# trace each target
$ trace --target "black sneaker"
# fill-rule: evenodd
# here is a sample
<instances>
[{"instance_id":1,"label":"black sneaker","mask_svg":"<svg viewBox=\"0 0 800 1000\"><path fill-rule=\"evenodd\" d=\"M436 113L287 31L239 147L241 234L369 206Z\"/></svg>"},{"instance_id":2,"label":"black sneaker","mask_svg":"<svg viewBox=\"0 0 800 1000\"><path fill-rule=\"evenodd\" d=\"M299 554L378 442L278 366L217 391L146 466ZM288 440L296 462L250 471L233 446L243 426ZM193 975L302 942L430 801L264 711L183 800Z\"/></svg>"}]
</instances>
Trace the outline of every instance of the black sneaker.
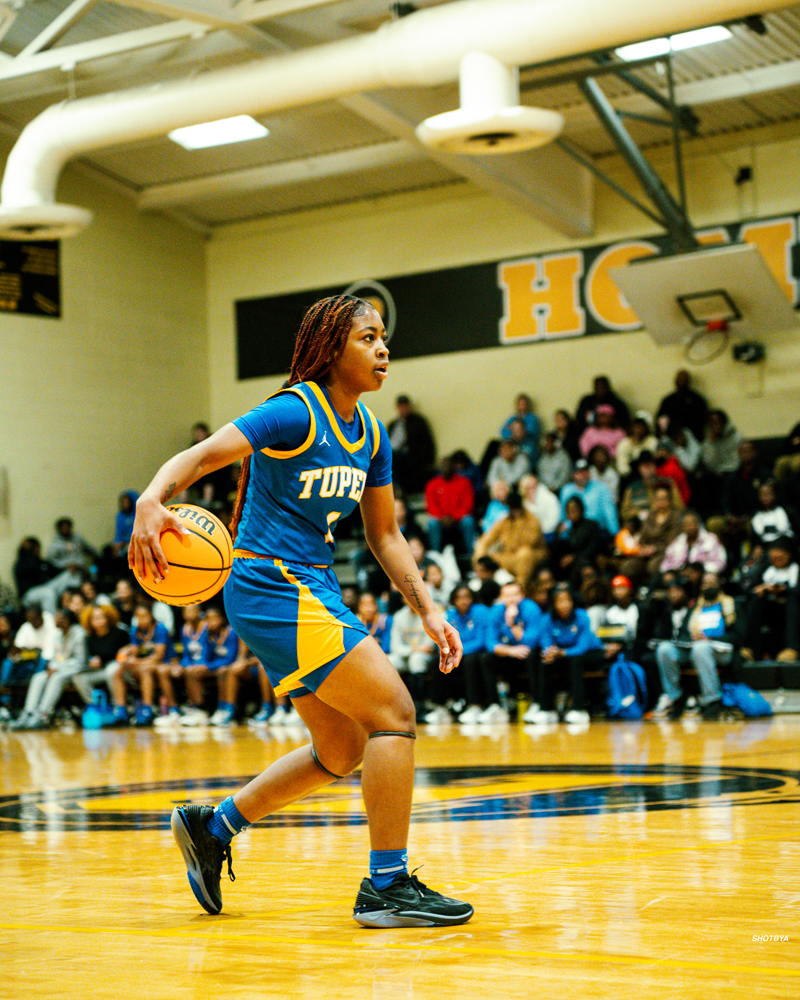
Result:
<instances>
[{"instance_id":1,"label":"black sneaker","mask_svg":"<svg viewBox=\"0 0 800 1000\"><path fill-rule=\"evenodd\" d=\"M680 719L685 712L687 700L686 696L683 694L670 703L667 714L668 719L672 721L676 721Z\"/></svg>"},{"instance_id":2,"label":"black sneaker","mask_svg":"<svg viewBox=\"0 0 800 1000\"><path fill-rule=\"evenodd\" d=\"M354 919L363 926L385 928L412 926L422 927L451 925L463 923L470 919L474 911L470 904L443 896L427 887L413 874L404 872L397 875L387 888L380 890L375 888L370 878L363 879L354 907Z\"/></svg>"},{"instance_id":3,"label":"black sneaker","mask_svg":"<svg viewBox=\"0 0 800 1000\"><path fill-rule=\"evenodd\" d=\"M174 808L171 818L171 827L188 869L188 879L194 895L203 908L210 914L218 914L222 908L220 881L223 859L227 859L230 881L236 880L233 871L230 845L224 845L208 831L206 824L214 811L212 806L185 805Z\"/></svg>"},{"instance_id":4,"label":"black sneaker","mask_svg":"<svg viewBox=\"0 0 800 1000\"><path fill-rule=\"evenodd\" d=\"M722 712L722 704L721 700L716 700L703 705L701 713L703 719L707 721L715 721L719 720Z\"/></svg>"}]
</instances>

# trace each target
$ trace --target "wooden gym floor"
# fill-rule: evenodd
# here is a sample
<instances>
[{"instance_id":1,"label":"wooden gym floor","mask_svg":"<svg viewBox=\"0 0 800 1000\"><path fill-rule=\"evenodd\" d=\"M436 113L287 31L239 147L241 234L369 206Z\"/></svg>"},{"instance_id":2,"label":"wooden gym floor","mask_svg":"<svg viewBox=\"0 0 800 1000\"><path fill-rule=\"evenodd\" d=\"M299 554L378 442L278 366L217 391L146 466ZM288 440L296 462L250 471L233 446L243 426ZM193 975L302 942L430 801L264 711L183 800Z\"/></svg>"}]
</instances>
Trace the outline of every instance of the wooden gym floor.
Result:
<instances>
[{"instance_id":1,"label":"wooden gym floor","mask_svg":"<svg viewBox=\"0 0 800 1000\"><path fill-rule=\"evenodd\" d=\"M800 716L750 722L596 723L586 729L421 727L411 856L424 882L472 901L477 911L470 924L448 929L366 930L352 922L351 906L366 863L367 841L357 782L348 779L242 835L234 842L235 883L223 881L224 914L207 916L194 901L167 823L174 802L217 802L266 763L304 740L302 732L198 731L168 735L147 731L0 733L0 850L4 904L0 922L0 964L4 997L104 998L314 998L565 998L793 998L800 996L800 760Z\"/></svg>"}]
</instances>

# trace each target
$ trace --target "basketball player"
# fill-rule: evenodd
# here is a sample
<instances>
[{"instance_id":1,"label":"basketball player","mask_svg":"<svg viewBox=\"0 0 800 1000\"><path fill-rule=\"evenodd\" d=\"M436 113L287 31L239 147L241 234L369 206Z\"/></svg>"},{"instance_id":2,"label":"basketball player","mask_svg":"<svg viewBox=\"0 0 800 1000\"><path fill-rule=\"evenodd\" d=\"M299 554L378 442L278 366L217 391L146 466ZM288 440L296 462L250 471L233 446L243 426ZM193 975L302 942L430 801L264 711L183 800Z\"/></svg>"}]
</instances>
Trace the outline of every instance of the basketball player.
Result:
<instances>
[{"instance_id":1,"label":"basketball player","mask_svg":"<svg viewBox=\"0 0 800 1000\"><path fill-rule=\"evenodd\" d=\"M365 626L344 606L332 565L334 523L360 504L367 540L378 561L422 621L440 651L440 671L450 673L461 661L460 636L435 608L396 521L391 476L391 450L386 430L359 400L360 394L379 389L387 377L388 355L383 324L376 310L364 301L344 294L319 301L307 311L298 333L289 379L279 393L165 464L139 499L129 555L132 569L162 579L169 569L158 539L165 529L182 530L179 520L162 506L202 476L242 458L243 467L232 525L235 540L234 565L223 596L231 626L266 667L277 695L289 694L313 741L283 757L216 808L186 804L172 811L172 829L186 863L190 885L199 903L212 915L222 911L220 876L224 857L232 880L230 840L246 826L351 772L363 761L361 782L371 841L369 876L363 880L355 902L354 919L367 927L452 925L470 920L473 907L430 890L407 870L407 844L414 776L415 713L405 685Z\"/></svg>"}]
</instances>

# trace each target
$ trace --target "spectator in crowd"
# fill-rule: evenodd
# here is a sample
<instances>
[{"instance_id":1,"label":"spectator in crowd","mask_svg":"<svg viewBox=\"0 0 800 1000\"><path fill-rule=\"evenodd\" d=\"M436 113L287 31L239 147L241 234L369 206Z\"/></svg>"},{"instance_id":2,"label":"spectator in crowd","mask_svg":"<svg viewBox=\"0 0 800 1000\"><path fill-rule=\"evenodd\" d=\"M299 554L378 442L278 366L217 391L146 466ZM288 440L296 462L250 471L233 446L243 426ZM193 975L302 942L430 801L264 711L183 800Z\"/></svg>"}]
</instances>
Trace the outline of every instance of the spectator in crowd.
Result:
<instances>
[{"instance_id":1,"label":"spectator in crowd","mask_svg":"<svg viewBox=\"0 0 800 1000\"><path fill-rule=\"evenodd\" d=\"M768 565L764 568L759 582L753 586L746 613L741 652L742 657L748 660L763 659L766 655L787 663L800 659L800 601L798 597L798 564L795 559L792 542L788 539L776 539L768 547Z\"/></svg>"},{"instance_id":2,"label":"spectator in crowd","mask_svg":"<svg viewBox=\"0 0 800 1000\"><path fill-rule=\"evenodd\" d=\"M626 478L631 475L634 465L643 451L654 451L657 444L657 440L652 433L648 419L643 413L637 413L631 425L630 433L619 442L616 451L616 468L622 478Z\"/></svg>"},{"instance_id":3,"label":"spectator in crowd","mask_svg":"<svg viewBox=\"0 0 800 1000\"><path fill-rule=\"evenodd\" d=\"M402 606L393 616L390 637L389 660L402 677L414 702L420 717L425 715L426 686L425 681L429 661L436 653L436 646L426 633L421 620L404 602Z\"/></svg>"},{"instance_id":4,"label":"spectator in crowd","mask_svg":"<svg viewBox=\"0 0 800 1000\"><path fill-rule=\"evenodd\" d=\"M179 502L191 502L216 511L223 507L231 490L231 473L227 466L202 477L175 500ZM201 421L194 424L191 430L190 447L210 438L211 434L209 425Z\"/></svg>"},{"instance_id":5,"label":"spectator in crowd","mask_svg":"<svg viewBox=\"0 0 800 1000\"><path fill-rule=\"evenodd\" d=\"M759 488L771 478L770 470L760 464L758 449L752 441L741 441L738 448L739 464L736 470L725 475L722 484L721 516L709 517L708 528L716 533L725 546L729 565L735 566L739 560L742 545L748 537L750 520L759 510Z\"/></svg>"},{"instance_id":6,"label":"spectator in crowd","mask_svg":"<svg viewBox=\"0 0 800 1000\"><path fill-rule=\"evenodd\" d=\"M136 503L138 499L138 493L132 490L128 490L121 493L118 501L119 509L115 519L115 533L112 545L114 557L127 556L127 550L130 542L136 510Z\"/></svg>"},{"instance_id":7,"label":"spectator in crowd","mask_svg":"<svg viewBox=\"0 0 800 1000\"><path fill-rule=\"evenodd\" d=\"M260 728L268 725L276 710L276 699L273 687L263 665L240 638L238 655L232 673L241 679L245 668L256 672L261 700L261 706L258 712L247 721L248 726L254 728Z\"/></svg>"},{"instance_id":8,"label":"spectator in crowd","mask_svg":"<svg viewBox=\"0 0 800 1000\"><path fill-rule=\"evenodd\" d=\"M553 564L556 576L562 580L577 575L583 565L594 562L607 548L607 536L597 522L586 517L584 503L579 494L568 498L566 505L566 520L559 526L558 536L553 546Z\"/></svg>"},{"instance_id":9,"label":"spectator in crowd","mask_svg":"<svg viewBox=\"0 0 800 1000\"><path fill-rule=\"evenodd\" d=\"M201 639L203 650L202 660L183 669L188 702L180 722L182 726L196 727L208 724L226 726L232 723L236 706L226 701L224 695L228 685L228 673L237 658L239 647L238 638L229 624L223 608L217 604L206 607L205 629ZM218 690L217 709L210 719L204 708L204 682L213 677L216 681Z\"/></svg>"},{"instance_id":10,"label":"spectator in crowd","mask_svg":"<svg viewBox=\"0 0 800 1000\"><path fill-rule=\"evenodd\" d=\"M677 510L682 510L685 506L675 481L662 479L658 476L656 459L653 453L644 450L640 455L637 464L638 475L625 490L620 507L620 513L623 520L635 515L644 519L652 508L654 490L666 484L669 488L672 507Z\"/></svg>"},{"instance_id":11,"label":"spectator in crowd","mask_svg":"<svg viewBox=\"0 0 800 1000\"><path fill-rule=\"evenodd\" d=\"M566 520L566 502L574 496L578 496L583 504L586 517L596 522L609 535L613 538L619 530L619 524L617 512L612 496L603 483L591 480L588 462L581 458L575 465L571 483L564 486L561 491L560 498L562 509L562 520Z\"/></svg>"},{"instance_id":12,"label":"spectator in crowd","mask_svg":"<svg viewBox=\"0 0 800 1000\"><path fill-rule=\"evenodd\" d=\"M137 597L133 584L129 578L123 577L117 580L111 599L112 604L117 612L120 624L129 629L132 624Z\"/></svg>"},{"instance_id":13,"label":"spectator in crowd","mask_svg":"<svg viewBox=\"0 0 800 1000\"><path fill-rule=\"evenodd\" d=\"M516 397L514 403L514 413L505 421L500 433L502 439L515 440L523 453L527 455L534 469L538 458L541 429L540 421L533 411L533 401L527 393L519 393ZM515 422L522 422L523 428L521 437L518 428L515 433L514 426Z\"/></svg>"},{"instance_id":14,"label":"spectator in crowd","mask_svg":"<svg viewBox=\"0 0 800 1000\"><path fill-rule=\"evenodd\" d=\"M524 508L539 520L546 543L554 539L561 516L561 506L557 496L541 483L536 475L530 474L523 477L519 485L519 491L522 496Z\"/></svg>"},{"instance_id":15,"label":"spectator in crowd","mask_svg":"<svg viewBox=\"0 0 800 1000\"><path fill-rule=\"evenodd\" d=\"M624 429L628 428L630 424L630 415L628 407L612 389L610 381L606 375L595 376L593 383L593 392L582 397L579 403L576 417L576 421L581 432L590 424L595 423L598 408L602 406L611 406L618 426Z\"/></svg>"},{"instance_id":16,"label":"spectator in crowd","mask_svg":"<svg viewBox=\"0 0 800 1000\"><path fill-rule=\"evenodd\" d=\"M552 432L545 435L542 441L542 451L539 457L537 468L537 474L540 481L550 490L557 495L565 484L570 481L573 470L573 462L569 454L562 446L556 435Z\"/></svg>"},{"instance_id":17,"label":"spectator in crowd","mask_svg":"<svg viewBox=\"0 0 800 1000\"><path fill-rule=\"evenodd\" d=\"M0 669L13 648L15 631L11 615L4 612L0 614Z\"/></svg>"},{"instance_id":18,"label":"spectator in crowd","mask_svg":"<svg viewBox=\"0 0 800 1000\"><path fill-rule=\"evenodd\" d=\"M769 478L758 487L758 508L750 520L750 534L752 543L764 546L779 538L791 538L794 534L790 519L784 507L778 504L775 482Z\"/></svg>"},{"instance_id":19,"label":"spectator in crowd","mask_svg":"<svg viewBox=\"0 0 800 1000\"><path fill-rule=\"evenodd\" d=\"M162 702L167 711L153 721L157 728L176 726L180 723L181 713L178 706L175 689L175 682L183 679L187 670L196 665L202 665L205 661L205 641L206 626L200 605L189 605L181 609L183 621L179 634L180 652L180 660L175 656L160 663L156 670Z\"/></svg>"},{"instance_id":20,"label":"spectator in crowd","mask_svg":"<svg viewBox=\"0 0 800 1000\"><path fill-rule=\"evenodd\" d=\"M484 556L475 560L474 567L474 575L470 578L468 585L473 593L475 602L488 607L492 606L499 597L500 589L503 584L513 579L512 575L502 568L490 556Z\"/></svg>"},{"instance_id":21,"label":"spectator in crowd","mask_svg":"<svg viewBox=\"0 0 800 1000\"><path fill-rule=\"evenodd\" d=\"M30 536L23 539L19 546L13 569L18 598L21 602L29 590L47 583L56 572L55 568L42 556L41 544L38 538Z\"/></svg>"},{"instance_id":22,"label":"spectator in crowd","mask_svg":"<svg viewBox=\"0 0 800 1000\"><path fill-rule=\"evenodd\" d=\"M796 476L800 471L800 423L797 423L789 433L783 446L780 457L776 460L774 471L775 479L781 482L791 476Z\"/></svg>"},{"instance_id":23,"label":"spectator in crowd","mask_svg":"<svg viewBox=\"0 0 800 1000\"><path fill-rule=\"evenodd\" d=\"M346 608L355 614L360 596L361 590L354 584L343 584L341 587L341 593L343 602ZM411 545L412 549L419 558L418 564L421 571L428 562L426 556L424 543L420 538L415 536L413 545ZM409 544L412 540L410 537Z\"/></svg>"},{"instance_id":24,"label":"spectator in crowd","mask_svg":"<svg viewBox=\"0 0 800 1000\"><path fill-rule=\"evenodd\" d=\"M436 564L441 570L443 579L441 585L445 593L449 595L455 585L461 578L461 572L452 550L448 548L445 552L441 553L426 549L420 537L411 536L408 540L411 551L420 572L423 576L431 564ZM354 606L352 610L356 612L357 608Z\"/></svg>"},{"instance_id":25,"label":"spectator in crowd","mask_svg":"<svg viewBox=\"0 0 800 1000\"><path fill-rule=\"evenodd\" d=\"M0 686L5 687L26 685L34 674L45 669L53 656L58 634L53 615L36 602L27 602L24 609L25 619L17 631L11 650L3 662L0 674Z\"/></svg>"},{"instance_id":26,"label":"spectator in crowd","mask_svg":"<svg viewBox=\"0 0 800 1000\"><path fill-rule=\"evenodd\" d=\"M135 726L150 726L154 718L153 701L155 690L155 678L159 665L167 659L170 648L170 636L165 626L155 620L151 604L143 599L136 603L130 633L129 644L118 653L119 668L111 678L114 721L122 722L127 718L126 699L127 687L139 687L141 691L141 702L136 706L133 722Z\"/></svg>"},{"instance_id":27,"label":"spectator in crowd","mask_svg":"<svg viewBox=\"0 0 800 1000\"><path fill-rule=\"evenodd\" d=\"M661 709L672 720L680 718L686 708L686 698L681 685L680 665L690 662L697 672L700 686L699 701L703 718L709 720L718 719L721 711L721 689L717 666L730 662L733 650L732 632L736 619L734 601L722 592L718 573L706 571L703 575L700 594L694 607L690 609L686 589L676 580L669 589L671 635L657 643L655 653L667 705Z\"/></svg>"},{"instance_id":28,"label":"spectator in crowd","mask_svg":"<svg viewBox=\"0 0 800 1000\"><path fill-rule=\"evenodd\" d=\"M81 616L81 624L86 634L86 668L72 677L73 684L85 703L90 705L93 700L93 689L101 684L110 687L112 677L119 667L117 659L119 652L128 644L129 636L125 630L119 627L119 619L115 608L109 604L100 604L86 608Z\"/></svg>"},{"instance_id":29,"label":"spectator in crowd","mask_svg":"<svg viewBox=\"0 0 800 1000\"><path fill-rule=\"evenodd\" d=\"M593 631L602 642L606 659L610 660L622 653L630 652L636 640L639 618L639 608L635 601L634 583L626 576L618 574L611 581L611 602L602 609L596 620L592 621Z\"/></svg>"},{"instance_id":30,"label":"spectator in crowd","mask_svg":"<svg viewBox=\"0 0 800 1000\"><path fill-rule=\"evenodd\" d=\"M500 443L498 455L492 460L487 475L487 485L491 493L494 483L501 479L512 488L516 487L523 476L530 473L531 469L530 464L526 456L521 453L516 443L510 440L504 440Z\"/></svg>"},{"instance_id":31,"label":"spectator in crowd","mask_svg":"<svg viewBox=\"0 0 800 1000\"><path fill-rule=\"evenodd\" d=\"M261 707L258 713L248 721L248 725L258 726L269 721L274 712L274 691L263 667L242 640L238 639L237 653L236 658L219 678L220 692L220 702L232 706L232 710L228 712L217 711L211 720L211 725L220 728L229 728L233 725L236 715L240 689L243 684L252 678L258 682L261 699Z\"/></svg>"},{"instance_id":32,"label":"spectator in crowd","mask_svg":"<svg viewBox=\"0 0 800 1000\"><path fill-rule=\"evenodd\" d=\"M433 437L427 420L413 409L411 401L407 395L399 395L395 401L397 417L390 422L387 429L393 454L393 479L406 494L421 492L432 472L435 460L435 446Z\"/></svg>"},{"instance_id":33,"label":"spectator in crowd","mask_svg":"<svg viewBox=\"0 0 800 1000\"><path fill-rule=\"evenodd\" d=\"M675 428L687 428L696 439L700 439L704 435L708 410L706 399L691 387L690 372L681 368L674 377L675 391L665 396L660 403L657 413L657 421L662 417L667 419L667 425L661 432L671 434Z\"/></svg>"},{"instance_id":34,"label":"spectator in crowd","mask_svg":"<svg viewBox=\"0 0 800 1000\"><path fill-rule=\"evenodd\" d=\"M364 592L360 596L357 607L356 616L367 628L380 647L388 654L390 650L390 645L392 617L380 611L376 597L372 593ZM437 569L441 575L441 571L437 565Z\"/></svg>"},{"instance_id":35,"label":"spectator in crowd","mask_svg":"<svg viewBox=\"0 0 800 1000\"><path fill-rule=\"evenodd\" d=\"M572 462L577 461L581 456L579 443L581 430L576 422L566 409L557 409L554 415L554 434L557 442Z\"/></svg>"},{"instance_id":36,"label":"spectator in crowd","mask_svg":"<svg viewBox=\"0 0 800 1000\"><path fill-rule=\"evenodd\" d=\"M511 492L508 498L508 515L496 524L479 539L475 547L473 560L488 555L514 576L524 592L527 587L531 577L537 566L547 560L548 552L538 518L524 508L519 493Z\"/></svg>"},{"instance_id":37,"label":"spectator in crowd","mask_svg":"<svg viewBox=\"0 0 800 1000\"><path fill-rule=\"evenodd\" d=\"M638 538L638 553L624 554L619 564L620 573L637 582L652 578L660 568L669 545L682 531L682 517L680 512L673 507L671 490L666 482L656 485L652 493L652 506L641 526Z\"/></svg>"},{"instance_id":38,"label":"spectator in crowd","mask_svg":"<svg viewBox=\"0 0 800 1000\"><path fill-rule=\"evenodd\" d=\"M453 588L446 589L444 573L440 565L435 562L431 562L426 568L423 575L423 579L435 603L439 605L442 610L446 608L448 597Z\"/></svg>"},{"instance_id":39,"label":"spectator in crowd","mask_svg":"<svg viewBox=\"0 0 800 1000\"><path fill-rule=\"evenodd\" d=\"M73 611L61 609L54 615L57 632L52 655L45 668L36 672L30 680L22 713L13 725L18 729L39 730L50 728L54 712L66 685L73 677L86 669L86 635Z\"/></svg>"},{"instance_id":40,"label":"spectator in crowd","mask_svg":"<svg viewBox=\"0 0 800 1000\"><path fill-rule=\"evenodd\" d=\"M505 481L501 479L496 481L491 491L491 498L481 521L481 528L484 533L490 530L494 525L507 516L508 512L508 499L511 489Z\"/></svg>"},{"instance_id":41,"label":"spectator in crowd","mask_svg":"<svg viewBox=\"0 0 800 1000\"><path fill-rule=\"evenodd\" d=\"M663 437L658 442L655 453L656 467L656 474L660 480L671 480L675 482L682 502L686 506L691 496L691 490L686 473L674 455L671 438Z\"/></svg>"},{"instance_id":42,"label":"spectator in crowd","mask_svg":"<svg viewBox=\"0 0 800 1000\"><path fill-rule=\"evenodd\" d=\"M689 429L678 426L670 429L666 434L672 444L672 453L688 476L693 475L699 466L701 459L701 447L699 442Z\"/></svg>"},{"instance_id":43,"label":"spectator in crowd","mask_svg":"<svg viewBox=\"0 0 800 1000\"><path fill-rule=\"evenodd\" d=\"M466 451L462 449L458 449L452 454L451 459L455 472L465 476L469 479L473 487L473 490L477 498L481 494L485 486L481 472L480 467L474 462Z\"/></svg>"},{"instance_id":44,"label":"spectator in crowd","mask_svg":"<svg viewBox=\"0 0 800 1000\"><path fill-rule=\"evenodd\" d=\"M486 655L472 664L470 676L467 680L468 706L459 716L459 722L466 723L490 724L510 721L508 711L501 703L498 675L503 676L504 689L512 694L519 690L525 674L527 661L537 640L543 617L541 610L533 601L524 598L522 589L515 580L502 586L498 603L489 610L485 634Z\"/></svg>"},{"instance_id":45,"label":"spectator in crowd","mask_svg":"<svg viewBox=\"0 0 800 1000\"><path fill-rule=\"evenodd\" d=\"M640 538L642 526L642 521L638 515L632 515L624 520L614 540L614 556L620 559L637 558L642 555Z\"/></svg>"},{"instance_id":46,"label":"spectator in crowd","mask_svg":"<svg viewBox=\"0 0 800 1000\"><path fill-rule=\"evenodd\" d=\"M537 699L540 707L525 720L534 724L551 724L560 721L555 707L556 680L562 670L567 676L571 697L571 707L564 716L565 723L585 724L590 721L584 676L585 670L601 667L605 664L603 644L591 629L587 612L577 607L570 586L560 583L553 591L551 611L544 617L539 634L538 645L541 651L535 672Z\"/></svg>"},{"instance_id":47,"label":"spectator in crowd","mask_svg":"<svg viewBox=\"0 0 800 1000\"><path fill-rule=\"evenodd\" d=\"M441 553L443 547L443 542L446 537L455 533L467 554L472 554L475 538L475 522L474 517L475 497L473 488L469 479L455 471L452 458L448 456L442 460L440 473L429 480L425 487L426 506L429 517L427 528L431 548Z\"/></svg>"},{"instance_id":48,"label":"spectator in crowd","mask_svg":"<svg viewBox=\"0 0 800 1000\"><path fill-rule=\"evenodd\" d=\"M47 557L49 562L55 567L58 572L74 568L88 570L97 558L97 553L82 536L75 532L72 518L62 517L57 520L55 525L56 533L49 547Z\"/></svg>"},{"instance_id":49,"label":"spectator in crowd","mask_svg":"<svg viewBox=\"0 0 800 1000\"><path fill-rule=\"evenodd\" d=\"M464 650L460 666L460 672L468 706L476 710L472 713L476 717L489 702L484 702L483 681L484 676L483 657L486 647L486 629L490 611L485 605L475 603L473 592L467 584L460 584L452 591L446 618L459 632ZM433 706L423 719L427 724L439 724L451 721L451 716L445 704L453 695L452 684L448 684L449 678L444 677L434 663L430 679L430 698Z\"/></svg>"},{"instance_id":50,"label":"spectator in crowd","mask_svg":"<svg viewBox=\"0 0 800 1000\"><path fill-rule=\"evenodd\" d=\"M620 476L614 467L608 448L602 444L597 444L590 451L587 457L590 468L590 480L603 483L609 491L615 504L617 504L619 497Z\"/></svg>"},{"instance_id":51,"label":"spectator in crowd","mask_svg":"<svg viewBox=\"0 0 800 1000\"><path fill-rule=\"evenodd\" d=\"M606 448L611 458L615 456L617 447L625 437L625 432L618 426L613 406L609 404L601 404L596 408L593 422L587 426L581 435L579 444L582 456L588 459L593 448L599 444Z\"/></svg>"},{"instance_id":52,"label":"spectator in crowd","mask_svg":"<svg viewBox=\"0 0 800 1000\"><path fill-rule=\"evenodd\" d=\"M706 434L701 443L701 461L696 473L699 497L697 501L704 512L713 512L718 506L719 494L725 474L735 471L739 465L738 448L741 441L741 437L723 410L715 409L708 413Z\"/></svg>"},{"instance_id":53,"label":"spectator in crowd","mask_svg":"<svg viewBox=\"0 0 800 1000\"><path fill-rule=\"evenodd\" d=\"M705 529L697 512L686 510L682 517L682 532L668 546L660 567L662 572L670 570L682 570L690 563L701 563L705 571L720 573L724 570L726 563L725 550L717 536Z\"/></svg>"}]
</instances>

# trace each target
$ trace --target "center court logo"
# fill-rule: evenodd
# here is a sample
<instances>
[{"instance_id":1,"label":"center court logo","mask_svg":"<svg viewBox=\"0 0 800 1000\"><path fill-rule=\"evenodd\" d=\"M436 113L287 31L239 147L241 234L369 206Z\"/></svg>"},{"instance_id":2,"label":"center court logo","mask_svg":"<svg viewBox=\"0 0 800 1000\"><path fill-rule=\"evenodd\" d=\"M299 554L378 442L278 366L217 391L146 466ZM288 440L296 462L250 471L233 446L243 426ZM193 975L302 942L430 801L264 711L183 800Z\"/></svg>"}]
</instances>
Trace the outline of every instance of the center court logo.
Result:
<instances>
[{"instance_id":1,"label":"center court logo","mask_svg":"<svg viewBox=\"0 0 800 1000\"><path fill-rule=\"evenodd\" d=\"M779 769L667 765L543 765L529 766L417 768L412 823L502 820L686 809L727 808L737 806L797 803L800 799L800 772ZM30 793L0 798L0 831L167 829L173 805L188 802L216 804L251 778L247 776L167 781ZM256 824L268 827L365 825L358 775L340 781Z\"/></svg>"}]
</instances>

